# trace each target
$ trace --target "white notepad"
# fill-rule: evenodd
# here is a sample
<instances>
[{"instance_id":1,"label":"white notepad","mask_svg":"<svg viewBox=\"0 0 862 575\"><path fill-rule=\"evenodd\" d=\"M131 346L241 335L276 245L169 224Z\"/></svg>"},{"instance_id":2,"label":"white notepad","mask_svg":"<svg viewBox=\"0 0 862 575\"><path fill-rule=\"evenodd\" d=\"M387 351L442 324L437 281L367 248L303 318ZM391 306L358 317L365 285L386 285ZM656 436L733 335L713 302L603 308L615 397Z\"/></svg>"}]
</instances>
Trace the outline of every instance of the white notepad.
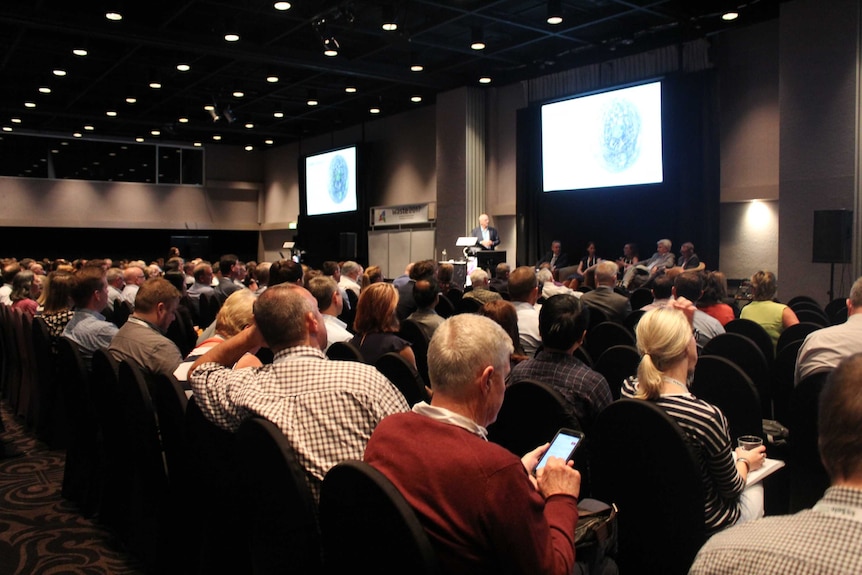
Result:
<instances>
[{"instance_id":1,"label":"white notepad","mask_svg":"<svg viewBox=\"0 0 862 575\"><path fill-rule=\"evenodd\" d=\"M785 466L785 462L782 460L766 458L762 466L756 470L748 473L747 478L746 485L754 484L762 480L767 476L772 474L772 473Z\"/></svg>"}]
</instances>

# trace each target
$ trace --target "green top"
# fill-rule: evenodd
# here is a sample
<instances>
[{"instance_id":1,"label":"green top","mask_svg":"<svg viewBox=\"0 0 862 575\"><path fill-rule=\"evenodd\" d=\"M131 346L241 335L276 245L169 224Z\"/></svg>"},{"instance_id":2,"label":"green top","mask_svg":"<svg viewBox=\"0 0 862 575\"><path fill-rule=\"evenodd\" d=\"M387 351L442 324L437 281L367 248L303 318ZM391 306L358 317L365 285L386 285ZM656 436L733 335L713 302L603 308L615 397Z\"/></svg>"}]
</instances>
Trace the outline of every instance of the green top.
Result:
<instances>
[{"instance_id":1,"label":"green top","mask_svg":"<svg viewBox=\"0 0 862 575\"><path fill-rule=\"evenodd\" d=\"M783 311L788 306L767 300L765 301L753 301L741 309L740 318L751 320L761 325L767 332L773 340L773 346L776 347L778 339L783 329Z\"/></svg>"}]
</instances>

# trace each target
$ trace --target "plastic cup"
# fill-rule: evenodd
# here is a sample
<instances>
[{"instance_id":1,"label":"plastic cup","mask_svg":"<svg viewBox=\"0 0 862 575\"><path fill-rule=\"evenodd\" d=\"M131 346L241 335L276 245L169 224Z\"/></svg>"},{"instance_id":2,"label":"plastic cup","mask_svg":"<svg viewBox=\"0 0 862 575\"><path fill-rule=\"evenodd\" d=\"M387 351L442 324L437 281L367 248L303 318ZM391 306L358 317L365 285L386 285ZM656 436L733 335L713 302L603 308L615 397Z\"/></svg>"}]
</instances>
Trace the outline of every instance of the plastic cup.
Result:
<instances>
[{"instance_id":1,"label":"plastic cup","mask_svg":"<svg viewBox=\"0 0 862 575\"><path fill-rule=\"evenodd\" d=\"M749 451L754 449L762 445L763 441L761 437L757 436L749 435L745 435L738 438L738 446L745 451Z\"/></svg>"}]
</instances>

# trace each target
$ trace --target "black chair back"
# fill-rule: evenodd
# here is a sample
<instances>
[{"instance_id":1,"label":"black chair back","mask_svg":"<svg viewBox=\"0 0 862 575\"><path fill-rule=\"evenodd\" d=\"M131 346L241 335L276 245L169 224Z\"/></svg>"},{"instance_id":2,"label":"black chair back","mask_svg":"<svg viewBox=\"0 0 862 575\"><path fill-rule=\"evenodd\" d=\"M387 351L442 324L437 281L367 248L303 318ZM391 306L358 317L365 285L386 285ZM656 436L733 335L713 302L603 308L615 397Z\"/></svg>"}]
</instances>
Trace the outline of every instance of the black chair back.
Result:
<instances>
[{"instance_id":1,"label":"black chair back","mask_svg":"<svg viewBox=\"0 0 862 575\"><path fill-rule=\"evenodd\" d=\"M819 304L816 299L810 296L802 295L797 295L788 300L787 305L792 308L796 304L800 302L806 302L814 305L819 307Z\"/></svg>"},{"instance_id":2,"label":"black chair back","mask_svg":"<svg viewBox=\"0 0 862 575\"><path fill-rule=\"evenodd\" d=\"M800 322L807 322L814 323L822 327L828 327L830 324L830 320L823 311L811 309L801 309L794 312Z\"/></svg>"},{"instance_id":3,"label":"black chair back","mask_svg":"<svg viewBox=\"0 0 862 575\"><path fill-rule=\"evenodd\" d=\"M199 298L199 327L205 329L214 322L221 305L218 299L214 294L202 293Z\"/></svg>"},{"instance_id":4,"label":"black chair back","mask_svg":"<svg viewBox=\"0 0 862 575\"><path fill-rule=\"evenodd\" d=\"M701 351L702 355L711 355L723 357L738 365L748 376L757 391L760 403L762 418L767 419L773 419L772 401L770 391L770 369L768 361L756 343L746 336L736 333L726 333L715 336L706 343Z\"/></svg>"},{"instance_id":5,"label":"black chair back","mask_svg":"<svg viewBox=\"0 0 862 575\"><path fill-rule=\"evenodd\" d=\"M421 401L427 401L431 399L425 389L425 384L418 372L405 358L396 352L387 352L379 357L375 363L375 367L397 387L411 407Z\"/></svg>"},{"instance_id":6,"label":"black chair back","mask_svg":"<svg viewBox=\"0 0 862 575\"><path fill-rule=\"evenodd\" d=\"M62 496L76 503L85 515L93 514L97 510L101 480L100 471L100 430L95 416L90 393L90 376L77 344L68 338L61 337L58 342L58 372L61 376L61 398L66 410L69 435L63 480Z\"/></svg>"},{"instance_id":7,"label":"black chair back","mask_svg":"<svg viewBox=\"0 0 862 575\"><path fill-rule=\"evenodd\" d=\"M748 337L757 344L766 359L769 366L771 366L775 357L775 346L769 333L758 323L748 319L737 318L724 325L726 332L735 333Z\"/></svg>"},{"instance_id":8,"label":"black chair back","mask_svg":"<svg viewBox=\"0 0 862 575\"><path fill-rule=\"evenodd\" d=\"M598 324L609 322L607 314L601 309L594 307L586 306L589 310L589 319L587 329L588 333L592 331Z\"/></svg>"},{"instance_id":9,"label":"black chair back","mask_svg":"<svg viewBox=\"0 0 862 575\"><path fill-rule=\"evenodd\" d=\"M829 318L832 319L836 317L836 315L843 311L846 313L847 309L846 302L846 296L841 298L836 298L832 300L824 307L824 311ZM833 326L835 323L833 320Z\"/></svg>"},{"instance_id":10,"label":"black chair back","mask_svg":"<svg viewBox=\"0 0 862 575\"><path fill-rule=\"evenodd\" d=\"M583 346L579 346L574 352L574 356L581 360L587 366L592 368L594 364L594 361L592 357ZM537 352L538 355L538 349Z\"/></svg>"},{"instance_id":11,"label":"black chair back","mask_svg":"<svg viewBox=\"0 0 862 575\"><path fill-rule=\"evenodd\" d=\"M332 360L340 360L364 362L365 361L360 351L355 345L348 341L344 341L340 342L333 342L329 347L326 352L327 357Z\"/></svg>"},{"instance_id":12,"label":"black chair back","mask_svg":"<svg viewBox=\"0 0 862 575\"><path fill-rule=\"evenodd\" d=\"M848 307L844 307L837 310L834 314L830 316L830 321L831 325L838 325L843 323L847 321L849 313Z\"/></svg>"},{"instance_id":13,"label":"black chair back","mask_svg":"<svg viewBox=\"0 0 862 575\"><path fill-rule=\"evenodd\" d=\"M464 291L456 287L451 287L444 295L451 301L455 304L463 297Z\"/></svg>"},{"instance_id":14,"label":"black chair back","mask_svg":"<svg viewBox=\"0 0 862 575\"><path fill-rule=\"evenodd\" d=\"M791 412L790 407L795 381L795 371L798 352L803 342L802 338L791 342L786 343L775 359L772 369L771 390L773 401L773 409L774 419L787 425L790 419Z\"/></svg>"},{"instance_id":15,"label":"black chair back","mask_svg":"<svg viewBox=\"0 0 862 575\"><path fill-rule=\"evenodd\" d=\"M620 345L624 345L635 346L635 338L632 332L628 328L621 324L614 322L605 321L596 325L591 329L587 331L584 343L586 350L592 358L598 358L608 349L613 346Z\"/></svg>"},{"instance_id":16,"label":"black chair back","mask_svg":"<svg viewBox=\"0 0 862 575\"><path fill-rule=\"evenodd\" d=\"M235 496L235 509L240 515L229 529L233 534L228 544L245 548L240 553L248 557L252 573L263 575L290 573L317 575L322 568L321 545L315 503L303 469L287 439L275 424L259 416L244 420L237 432L234 447L234 463L238 471L234 488L230 490Z\"/></svg>"},{"instance_id":17,"label":"black chair back","mask_svg":"<svg viewBox=\"0 0 862 575\"><path fill-rule=\"evenodd\" d=\"M704 493L700 468L688 446L683 432L677 423L660 408L650 402L631 399L621 399L604 409L597 417L593 461L595 498L616 504L620 511L618 518L618 553L616 559L620 573L646 573L685 574L705 539L704 514ZM632 478L637 478L637 488L632 489ZM673 545L665 544L672 539Z\"/></svg>"},{"instance_id":18,"label":"black chair back","mask_svg":"<svg viewBox=\"0 0 862 575\"><path fill-rule=\"evenodd\" d=\"M344 305L342 312L339 317L347 326L347 330L353 330L353 325L356 313L356 309L359 297L352 289L345 289L349 305Z\"/></svg>"},{"instance_id":19,"label":"black chair back","mask_svg":"<svg viewBox=\"0 0 862 575\"><path fill-rule=\"evenodd\" d=\"M818 419L819 397L830 372L819 372L805 378L794 388L791 401L790 436L788 440L790 451L790 495L789 512L793 513L810 508L822 497L824 492L830 486L830 480L821 460L818 447Z\"/></svg>"},{"instance_id":20,"label":"black chair back","mask_svg":"<svg viewBox=\"0 0 862 575\"><path fill-rule=\"evenodd\" d=\"M646 312L642 309L635 309L627 315L622 324L634 335L636 332L637 325L641 318Z\"/></svg>"},{"instance_id":21,"label":"black chair back","mask_svg":"<svg viewBox=\"0 0 862 575\"><path fill-rule=\"evenodd\" d=\"M598 358L593 369L604 376L609 385L612 396L615 400L620 399L622 383L626 378L636 375L638 366L640 362L640 355L635 345L616 345L608 348Z\"/></svg>"},{"instance_id":22,"label":"black chair back","mask_svg":"<svg viewBox=\"0 0 862 575\"><path fill-rule=\"evenodd\" d=\"M56 355L53 348L54 344L46 323L40 316L33 319L32 330L32 341L36 372L38 384L33 395L35 419L34 426L37 438L57 449L59 437L65 434L65 413L59 405L59 393L56 366Z\"/></svg>"},{"instance_id":23,"label":"black chair back","mask_svg":"<svg viewBox=\"0 0 862 575\"><path fill-rule=\"evenodd\" d=\"M194 327L194 323L191 310L181 303L177 308L174 321L170 324L166 333L166 337L173 341L179 350L182 357L186 357L196 347L197 334Z\"/></svg>"},{"instance_id":24,"label":"black chair back","mask_svg":"<svg viewBox=\"0 0 862 575\"><path fill-rule=\"evenodd\" d=\"M470 297L461 297L456 305L456 314L467 313L477 313L483 305L478 299Z\"/></svg>"},{"instance_id":25,"label":"black chair back","mask_svg":"<svg viewBox=\"0 0 862 575\"><path fill-rule=\"evenodd\" d=\"M117 300L114 305L114 310L110 320L118 327L122 327L133 312L132 305L124 299L122 300Z\"/></svg>"},{"instance_id":26,"label":"black chair back","mask_svg":"<svg viewBox=\"0 0 862 575\"><path fill-rule=\"evenodd\" d=\"M411 507L393 484L381 473L366 463L359 461L344 461L333 467L322 481L319 514L324 555L325 573L332 574L366 571L386 575L409 573L417 575L435 575L441 573L434 550L426 533Z\"/></svg>"},{"instance_id":27,"label":"black chair back","mask_svg":"<svg viewBox=\"0 0 862 575\"><path fill-rule=\"evenodd\" d=\"M809 334L822 328L823 326L819 324L811 322L804 322L800 321L800 323L787 327L781 332L776 345L776 354L780 353L783 347L789 343L798 340L803 340Z\"/></svg>"},{"instance_id":28,"label":"black chair back","mask_svg":"<svg viewBox=\"0 0 862 575\"><path fill-rule=\"evenodd\" d=\"M416 367L425 385L430 386L430 379L428 373L427 353L429 341L425 334L417 323L410 319L406 319L401 321L398 335L410 343L416 359Z\"/></svg>"},{"instance_id":29,"label":"black chair back","mask_svg":"<svg viewBox=\"0 0 862 575\"><path fill-rule=\"evenodd\" d=\"M758 394L751 380L741 368L730 360L721 356L702 355L696 364L691 390L695 396L718 407L727 419L731 439L735 439L742 435L755 435L763 437L763 422Z\"/></svg>"},{"instance_id":30,"label":"black chair back","mask_svg":"<svg viewBox=\"0 0 862 575\"><path fill-rule=\"evenodd\" d=\"M456 313L455 307L451 300L450 301L446 295L440 294L438 298L438 302L434 310L441 316L445 318L449 318Z\"/></svg>"}]
</instances>

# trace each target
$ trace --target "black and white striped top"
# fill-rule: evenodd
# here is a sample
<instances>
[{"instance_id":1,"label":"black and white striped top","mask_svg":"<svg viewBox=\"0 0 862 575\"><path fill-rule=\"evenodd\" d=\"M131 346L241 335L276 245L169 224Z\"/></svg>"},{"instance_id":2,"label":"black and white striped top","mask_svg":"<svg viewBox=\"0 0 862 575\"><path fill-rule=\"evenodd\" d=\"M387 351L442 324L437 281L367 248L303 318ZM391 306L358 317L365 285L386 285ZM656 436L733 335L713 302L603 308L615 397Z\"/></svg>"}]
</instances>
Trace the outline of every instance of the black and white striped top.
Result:
<instances>
[{"instance_id":1,"label":"black and white striped top","mask_svg":"<svg viewBox=\"0 0 862 575\"><path fill-rule=\"evenodd\" d=\"M689 393L663 395L654 403L662 408L680 425L700 467L705 493L705 525L708 535L735 523L739 517L739 497L746 483L737 470L726 418L719 408L695 397ZM631 377L623 383L621 396L633 398L637 388L637 380Z\"/></svg>"}]
</instances>

